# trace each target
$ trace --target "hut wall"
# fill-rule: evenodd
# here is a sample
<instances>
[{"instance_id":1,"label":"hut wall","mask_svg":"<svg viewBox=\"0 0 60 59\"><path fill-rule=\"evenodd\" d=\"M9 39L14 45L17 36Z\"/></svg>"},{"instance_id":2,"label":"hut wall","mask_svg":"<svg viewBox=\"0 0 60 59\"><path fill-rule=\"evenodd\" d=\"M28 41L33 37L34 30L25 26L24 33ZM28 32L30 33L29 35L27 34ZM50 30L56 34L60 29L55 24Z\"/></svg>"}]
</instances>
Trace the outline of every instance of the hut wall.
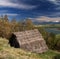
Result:
<instances>
[{"instance_id":1,"label":"hut wall","mask_svg":"<svg viewBox=\"0 0 60 59\"><path fill-rule=\"evenodd\" d=\"M38 41L40 40L29 43L21 45L21 48L25 50L38 53L42 53L48 50L48 48L45 42L43 41L45 40L42 40Z\"/></svg>"}]
</instances>

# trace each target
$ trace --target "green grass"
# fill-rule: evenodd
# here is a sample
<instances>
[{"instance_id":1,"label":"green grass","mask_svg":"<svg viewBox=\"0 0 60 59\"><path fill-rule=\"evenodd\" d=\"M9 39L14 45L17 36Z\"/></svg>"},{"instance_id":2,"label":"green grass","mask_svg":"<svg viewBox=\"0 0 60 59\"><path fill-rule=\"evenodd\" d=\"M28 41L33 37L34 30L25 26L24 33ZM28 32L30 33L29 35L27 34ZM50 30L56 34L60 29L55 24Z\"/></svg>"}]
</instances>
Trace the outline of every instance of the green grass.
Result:
<instances>
[{"instance_id":1,"label":"green grass","mask_svg":"<svg viewBox=\"0 0 60 59\"><path fill-rule=\"evenodd\" d=\"M48 51L42 54L40 54L36 55L43 59L53 59L55 55L56 56L58 54L60 54L60 53L56 52L58 51L49 50Z\"/></svg>"},{"instance_id":2,"label":"green grass","mask_svg":"<svg viewBox=\"0 0 60 59\"><path fill-rule=\"evenodd\" d=\"M11 47L10 46L8 43L8 40L6 39L0 38L0 59L52 59L56 54L60 54L59 53L51 50L49 50L46 52L42 54L38 54L25 51L21 49L16 48L18 49Z\"/></svg>"}]
</instances>

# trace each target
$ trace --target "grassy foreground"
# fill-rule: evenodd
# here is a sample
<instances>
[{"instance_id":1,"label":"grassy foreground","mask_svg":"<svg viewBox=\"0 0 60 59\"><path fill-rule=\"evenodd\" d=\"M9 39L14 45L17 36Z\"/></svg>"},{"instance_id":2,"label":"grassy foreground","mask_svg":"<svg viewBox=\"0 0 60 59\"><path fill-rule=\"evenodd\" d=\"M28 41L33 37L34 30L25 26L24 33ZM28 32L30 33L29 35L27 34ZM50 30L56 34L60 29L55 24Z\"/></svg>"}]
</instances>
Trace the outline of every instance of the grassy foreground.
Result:
<instances>
[{"instance_id":1,"label":"grassy foreground","mask_svg":"<svg viewBox=\"0 0 60 59\"><path fill-rule=\"evenodd\" d=\"M21 49L17 49L9 46L11 45L8 44L8 40L1 38L0 39L0 59L52 59L54 55L55 57L55 55L60 53L56 52L50 50L42 54L37 54L28 52Z\"/></svg>"}]
</instances>

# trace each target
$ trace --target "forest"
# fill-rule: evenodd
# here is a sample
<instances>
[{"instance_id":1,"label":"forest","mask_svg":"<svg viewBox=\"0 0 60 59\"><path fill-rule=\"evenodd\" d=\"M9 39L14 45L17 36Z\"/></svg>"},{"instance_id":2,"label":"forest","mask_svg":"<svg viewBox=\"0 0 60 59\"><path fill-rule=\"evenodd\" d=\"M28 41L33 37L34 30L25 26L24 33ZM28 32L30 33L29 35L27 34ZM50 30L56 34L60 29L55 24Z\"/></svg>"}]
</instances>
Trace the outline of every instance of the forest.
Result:
<instances>
[{"instance_id":1,"label":"forest","mask_svg":"<svg viewBox=\"0 0 60 59\"><path fill-rule=\"evenodd\" d=\"M7 38L9 38L12 32L16 32L25 30L29 30L34 28L34 26L31 20L30 19L26 19L26 21L16 21L16 19L14 17L10 22L7 15L6 15L0 18L0 37Z\"/></svg>"}]
</instances>

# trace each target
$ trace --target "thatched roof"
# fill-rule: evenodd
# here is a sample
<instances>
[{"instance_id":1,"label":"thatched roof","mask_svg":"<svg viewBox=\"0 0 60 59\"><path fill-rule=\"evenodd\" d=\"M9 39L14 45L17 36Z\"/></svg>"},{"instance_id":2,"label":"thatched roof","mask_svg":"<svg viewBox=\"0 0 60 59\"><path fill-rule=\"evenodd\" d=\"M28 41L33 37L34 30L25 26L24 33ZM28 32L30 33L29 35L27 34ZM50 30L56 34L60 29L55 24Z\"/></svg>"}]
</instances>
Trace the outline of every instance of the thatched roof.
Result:
<instances>
[{"instance_id":1,"label":"thatched roof","mask_svg":"<svg viewBox=\"0 0 60 59\"><path fill-rule=\"evenodd\" d=\"M36 29L32 30L29 30L20 32L16 32L12 33L16 36L16 39L21 47L22 48L30 51L37 52L39 53L44 52L48 49L46 44L42 36L38 30Z\"/></svg>"},{"instance_id":2,"label":"thatched roof","mask_svg":"<svg viewBox=\"0 0 60 59\"><path fill-rule=\"evenodd\" d=\"M37 29L33 29L35 30L30 30L19 32L14 32L14 35L16 35L17 39L21 46L21 44L29 43L39 40L43 40L42 36Z\"/></svg>"}]
</instances>

